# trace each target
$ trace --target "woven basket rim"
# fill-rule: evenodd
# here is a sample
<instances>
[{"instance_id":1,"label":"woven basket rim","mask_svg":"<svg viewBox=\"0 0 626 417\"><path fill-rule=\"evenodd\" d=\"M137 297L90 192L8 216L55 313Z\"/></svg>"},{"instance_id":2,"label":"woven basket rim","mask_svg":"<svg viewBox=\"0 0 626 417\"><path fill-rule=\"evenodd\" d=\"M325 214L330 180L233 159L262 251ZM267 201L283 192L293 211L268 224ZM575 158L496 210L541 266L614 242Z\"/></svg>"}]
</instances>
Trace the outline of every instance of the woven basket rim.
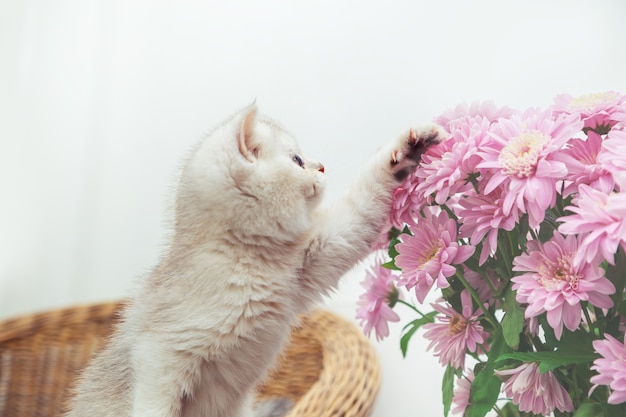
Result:
<instances>
[{"instance_id":1,"label":"woven basket rim","mask_svg":"<svg viewBox=\"0 0 626 417\"><path fill-rule=\"evenodd\" d=\"M109 321L113 311L119 311L129 301L119 300L105 301L91 303L83 303L65 307L48 309L26 314L9 317L0 321L0 344L26 337L35 333L44 327L56 325L60 323L67 325L75 324L79 324L87 318L93 321Z\"/></svg>"},{"instance_id":2,"label":"woven basket rim","mask_svg":"<svg viewBox=\"0 0 626 417\"><path fill-rule=\"evenodd\" d=\"M374 347L353 322L329 309L318 307L301 316L301 320L293 327L303 329L306 338L314 338L322 349L317 379L310 383L305 381L304 386L308 386L307 390L300 394L293 408L285 417L327 417L336 416L365 417L371 412L381 382L380 367ZM75 328L86 322L90 322L105 326L112 325L121 317L120 312L130 300L118 300L108 302L87 303L32 313L16 317L0 320L0 354L3 346L19 346L32 337L36 345L41 343L39 332L56 334L56 329ZM276 381L285 381L284 378L274 380L270 378L265 382ZM280 387L283 383L274 383L273 388ZM30 391L32 383L25 386ZM1 411L2 398L0 398L0 415ZM286 380L293 383L287 376ZM297 344L293 346L307 346Z\"/></svg>"}]
</instances>

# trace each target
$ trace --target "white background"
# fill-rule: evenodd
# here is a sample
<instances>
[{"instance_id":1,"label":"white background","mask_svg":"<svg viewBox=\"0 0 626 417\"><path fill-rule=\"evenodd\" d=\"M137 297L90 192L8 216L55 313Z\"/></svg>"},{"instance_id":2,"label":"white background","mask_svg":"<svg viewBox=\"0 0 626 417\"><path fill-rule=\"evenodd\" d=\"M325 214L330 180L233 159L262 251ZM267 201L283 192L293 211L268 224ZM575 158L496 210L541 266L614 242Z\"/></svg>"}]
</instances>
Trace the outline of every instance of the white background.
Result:
<instances>
[{"instance_id":1,"label":"white background","mask_svg":"<svg viewBox=\"0 0 626 417\"><path fill-rule=\"evenodd\" d=\"M261 111L282 122L298 139L306 154L325 163L329 185L326 198L337 198L377 147L404 128L429 119L464 101L491 99L514 108L547 107L557 93L581 94L611 90L626 92L626 2L540 1L283 1L0 0L0 318L79 303L121 298L156 261L164 244L171 191L176 170L187 149L228 115L256 98ZM441 416L440 380L443 371L419 337L413 341L407 360L402 359L398 345L400 325L394 325L390 338L377 345L383 368L383 383L374 416ZM344 279L343 287L326 305L349 318L353 318L363 272L359 269Z\"/></svg>"}]
</instances>

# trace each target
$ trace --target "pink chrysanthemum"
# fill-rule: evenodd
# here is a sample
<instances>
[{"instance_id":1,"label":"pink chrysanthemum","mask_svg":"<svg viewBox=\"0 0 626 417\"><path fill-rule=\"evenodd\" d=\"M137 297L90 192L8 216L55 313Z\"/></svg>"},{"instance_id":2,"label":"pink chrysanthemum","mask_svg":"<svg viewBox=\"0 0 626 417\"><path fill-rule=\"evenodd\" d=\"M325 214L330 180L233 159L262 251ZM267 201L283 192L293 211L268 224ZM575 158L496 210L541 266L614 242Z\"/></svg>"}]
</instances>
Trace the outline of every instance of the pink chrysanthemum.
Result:
<instances>
[{"instance_id":1,"label":"pink chrysanthemum","mask_svg":"<svg viewBox=\"0 0 626 417\"><path fill-rule=\"evenodd\" d=\"M452 131L451 137L440 145L434 147L433 152L422 155L422 162L415 172L415 176L419 179L419 183L414 192L427 202L431 202L431 195L434 195L434 201L438 204L443 204L453 194L466 191L473 186L468 182L469 176L477 171L477 166L481 159L477 154L478 148L485 139L491 123L485 118L478 117L474 119L463 119L464 123L460 123L458 127Z\"/></svg>"},{"instance_id":2,"label":"pink chrysanthemum","mask_svg":"<svg viewBox=\"0 0 626 417\"><path fill-rule=\"evenodd\" d=\"M475 101L470 104L464 103L458 105L454 108L446 111L435 119L435 122L444 127L448 132L452 132L460 127L459 126L467 123L467 119L472 119L476 117L487 119L491 124L501 118L509 118L516 112L508 107L499 107L492 101L487 101L481 102Z\"/></svg>"},{"instance_id":3,"label":"pink chrysanthemum","mask_svg":"<svg viewBox=\"0 0 626 417\"><path fill-rule=\"evenodd\" d=\"M358 308L356 318L359 320L365 334L369 336L372 330L375 330L377 340L381 340L389 335L389 331L388 322L397 322L401 319L392 309L390 305L398 296L398 291L395 286L396 279L391 270L381 266L381 261L379 258L373 267L366 271L366 279L360 284L366 289L365 293L361 295L358 301Z\"/></svg>"},{"instance_id":4,"label":"pink chrysanthemum","mask_svg":"<svg viewBox=\"0 0 626 417\"><path fill-rule=\"evenodd\" d=\"M528 333L529 334L533 337L538 336L540 331L540 327L538 318L535 316L536 317L531 317L526 319L524 325L525 328Z\"/></svg>"},{"instance_id":5,"label":"pink chrysanthemum","mask_svg":"<svg viewBox=\"0 0 626 417\"><path fill-rule=\"evenodd\" d=\"M596 130L600 129L605 130L609 129L619 122L626 122L626 96L613 91L608 92L588 94L575 98L568 94L562 94L555 97L555 104L553 110L555 114L574 114L578 115L584 123L584 127Z\"/></svg>"},{"instance_id":6,"label":"pink chrysanthemum","mask_svg":"<svg viewBox=\"0 0 626 417\"><path fill-rule=\"evenodd\" d=\"M528 305L525 312L526 318L534 317L546 311L548 324L554 329L556 338L561 339L563 325L572 332L580 325L582 314L581 301L587 301L596 307L609 308L614 305L609 295L615 293L615 287L604 275L603 271L596 263L576 263L572 261L579 249L578 237L572 235L564 237L555 231L552 239L542 244L539 240L527 242L527 254L523 254L513 259L513 270L526 273L512 278L513 289L517 291L517 301Z\"/></svg>"},{"instance_id":7,"label":"pink chrysanthemum","mask_svg":"<svg viewBox=\"0 0 626 417\"><path fill-rule=\"evenodd\" d=\"M608 399L608 403L615 404L626 402L626 340L622 343L610 335L606 334L604 340L597 340L593 342L593 347L602 357L595 360L591 369L599 373L591 377L590 381L593 385L591 391L595 390L598 385L606 385L611 389L611 393Z\"/></svg>"},{"instance_id":8,"label":"pink chrysanthemum","mask_svg":"<svg viewBox=\"0 0 626 417\"><path fill-rule=\"evenodd\" d=\"M492 270L488 269L484 271L485 276L468 268L463 264L463 275L471 287L475 289L481 301L490 305L495 303L498 301L493 298L493 293L492 286L497 290L500 288L503 282ZM490 283L487 282L488 279Z\"/></svg>"},{"instance_id":9,"label":"pink chrysanthemum","mask_svg":"<svg viewBox=\"0 0 626 417\"><path fill-rule=\"evenodd\" d=\"M597 158L602 149L603 141L602 136L593 131L589 131L586 139L581 139L577 138L570 141L567 148L555 155L554 159L562 162L565 164L567 171L565 178L567 185L563 193L564 197L577 191L580 184L585 184L597 189L608 189L612 190L614 186L614 181L610 171L598 162Z\"/></svg>"},{"instance_id":10,"label":"pink chrysanthemum","mask_svg":"<svg viewBox=\"0 0 626 417\"><path fill-rule=\"evenodd\" d=\"M426 217L420 218L417 224L411 227L413 236L403 235L403 241L395 246L399 253L395 259L396 265L402 270L399 284L404 286L408 289L415 287L415 292L418 300L421 304L435 282L439 288L445 288L449 286L447 278L456 273L455 264L460 264L469 258L474 253L474 246L460 245L457 240L457 227L455 221L449 218L446 212L442 211L439 215L434 215L430 210L426 210Z\"/></svg>"},{"instance_id":11,"label":"pink chrysanthemum","mask_svg":"<svg viewBox=\"0 0 626 417\"><path fill-rule=\"evenodd\" d=\"M405 224L410 224L415 222L414 218L415 214L421 209L422 203L415 198L415 190L419 183L419 178L415 175L415 171L412 171L407 177L394 191L392 201L389 220L393 226L400 230L404 227ZM428 153L436 146L431 146L426 153Z\"/></svg>"},{"instance_id":12,"label":"pink chrysanthemum","mask_svg":"<svg viewBox=\"0 0 626 417\"><path fill-rule=\"evenodd\" d=\"M463 416L469 404L470 394L471 385L474 379L474 373L470 368L462 377L458 379L456 383L456 387L453 394L452 403L454 406L451 411L454 414Z\"/></svg>"},{"instance_id":13,"label":"pink chrysanthemum","mask_svg":"<svg viewBox=\"0 0 626 417\"><path fill-rule=\"evenodd\" d=\"M603 168L610 172L618 186L618 191L626 192L626 131L620 130L611 130L607 135L602 145L602 148L596 160L601 164Z\"/></svg>"},{"instance_id":14,"label":"pink chrysanthemum","mask_svg":"<svg viewBox=\"0 0 626 417\"><path fill-rule=\"evenodd\" d=\"M479 193L469 195L467 198L459 200L460 210L458 210L458 215L461 222L460 233L460 237L469 238L472 245L477 245L487 236L483 243L482 249L479 258L479 264L482 265L490 255L494 254L497 248L499 230L511 231L519 221L520 213L516 206L512 207L507 214L503 209L503 199L506 194L501 186L494 189L489 194L482 192L484 187L484 181L479 184Z\"/></svg>"},{"instance_id":15,"label":"pink chrysanthemum","mask_svg":"<svg viewBox=\"0 0 626 417\"><path fill-rule=\"evenodd\" d=\"M506 191L503 200L503 213L508 216L515 205L521 212L528 213L530 227L535 228L543 221L546 209L554 205L556 198L556 182L563 179L568 173L564 163L554 159L554 153L562 148L573 135L581 130L582 124L577 115L564 116L553 119L550 112L538 112L531 109L521 116L514 116L510 119L501 119L498 124L501 134L491 133L491 139L482 148L480 154L484 160L478 167L490 170L491 174L485 187L485 193L488 194L502 184Z\"/></svg>"},{"instance_id":16,"label":"pink chrysanthemum","mask_svg":"<svg viewBox=\"0 0 626 417\"><path fill-rule=\"evenodd\" d=\"M503 391L507 397L511 398L514 404L518 405L519 410L523 412L528 412L545 416L549 415L556 409L562 412L569 412L573 411L573 404L571 399L564 387L560 385L557 379L552 372L548 372L541 374L537 364L533 362L531 363L525 363L515 368L507 370L495 371L495 374L502 377L508 377L503 386Z\"/></svg>"},{"instance_id":17,"label":"pink chrysanthemum","mask_svg":"<svg viewBox=\"0 0 626 417\"><path fill-rule=\"evenodd\" d=\"M577 234L582 236L581 249L574 259L574 262L599 262L599 258L605 258L609 263L614 264L614 255L620 244L626 251L626 192L613 193L609 194L582 184L579 188L579 196L575 201L576 206L569 206L565 208L575 214L562 217L556 220L563 222L558 229L563 234Z\"/></svg>"},{"instance_id":18,"label":"pink chrysanthemum","mask_svg":"<svg viewBox=\"0 0 626 417\"><path fill-rule=\"evenodd\" d=\"M462 312L458 313L450 305L430 304L434 309L441 314L436 316L438 322L424 325L424 337L430 341L427 350L434 348L435 356L439 356L439 362L444 365L449 365L456 368L464 368L466 351L476 352L480 345L484 344L488 337L488 334L479 323L480 309L473 310L472 300L468 291L464 290L461 294Z\"/></svg>"}]
</instances>

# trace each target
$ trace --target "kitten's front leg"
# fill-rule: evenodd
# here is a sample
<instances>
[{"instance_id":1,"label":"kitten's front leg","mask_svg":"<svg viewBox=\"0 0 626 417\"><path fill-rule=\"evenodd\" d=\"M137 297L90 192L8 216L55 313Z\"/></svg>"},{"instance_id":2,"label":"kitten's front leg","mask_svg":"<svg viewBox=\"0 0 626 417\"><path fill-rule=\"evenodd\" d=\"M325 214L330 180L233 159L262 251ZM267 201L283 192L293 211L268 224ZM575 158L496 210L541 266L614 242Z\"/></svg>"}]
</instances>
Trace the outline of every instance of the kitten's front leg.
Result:
<instances>
[{"instance_id":1,"label":"kitten's front leg","mask_svg":"<svg viewBox=\"0 0 626 417\"><path fill-rule=\"evenodd\" d=\"M400 182L414 170L422 155L429 146L439 143L445 135L443 129L434 124L424 124L407 131L381 149L343 198L327 209L317 213L314 232L304 262L301 280L305 305L316 299L320 293L324 294L335 287L340 277L370 253L372 246L380 234L388 219L393 192Z\"/></svg>"}]
</instances>

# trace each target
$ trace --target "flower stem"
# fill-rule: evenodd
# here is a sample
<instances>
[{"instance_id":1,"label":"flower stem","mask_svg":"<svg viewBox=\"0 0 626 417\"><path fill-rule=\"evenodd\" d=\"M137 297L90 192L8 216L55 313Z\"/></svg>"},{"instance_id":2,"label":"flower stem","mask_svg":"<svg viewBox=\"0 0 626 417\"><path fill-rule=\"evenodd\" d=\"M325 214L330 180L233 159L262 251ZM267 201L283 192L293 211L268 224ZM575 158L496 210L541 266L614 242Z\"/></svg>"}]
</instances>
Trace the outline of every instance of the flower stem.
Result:
<instances>
[{"instance_id":1,"label":"flower stem","mask_svg":"<svg viewBox=\"0 0 626 417\"><path fill-rule=\"evenodd\" d=\"M576 372L576 368L574 365L572 368L571 366L572 372L572 378L574 389L573 391L574 395L573 401L576 408L580 407L580 403L578 397L578 393L579 389L578 384Z\"/></svg>"},{"instance_id":2,"label":"flower stem","mask_svg":"<svg viewBox=\"0 0 626 417\"><path fill-rule=\"evenodd\" d=\"M497 288L495 286L489 277L488 274L484 273L486 274L482 275L483 278L487 284L490 288L493 294L496 295L498 292Z\"/></svg>"},{"instance_id":3,"label":"flower stem","mask_svg":"<svg viewBox=\"0 0 626 417\"><path fill-rule=\"evenodd\" d=\"M592 323L587 306L583 306L582 309L584 315L586 320L589 327L589 333L596 335L595 334L594 329L596 328L595 323Z\"/></svg>"},{"instance_id":4,"label":"flower stem","mask_svg":"<svg viewBox=\"0 0 626 417\"><path fill-rule=\"evenodd\" d=\"M501 254L504 263L504 267L503 272L507 274L506 278L509 279L512 277L510 272L512 267L512 262L511 257L508 250L509 243L507 238L507 244L503 245L501 240L499 239L497 251Z\"/></svg>"},{"instance_id":5,"label":"flower stem","mask_svg":"<svg viewBox=\"0 0 626 417\"><path fill-rule=\"evenodd\" d=\"M537 336L531 337L529 335L531 344L534 346L537 351L545 351L547 350L542 341Z\"/></svg>"},{"instance_id":6,"label":"flower stem","mask_svg":"<svg viewBox=\"0 0 626 417\"><path fill-rule=\"evenodd\" d=\"M507 233L508 240L510 251L511 256L513 256L514 258L518 251L518 247L517 243L513 241L513 234L511 233Z\"/></svg>"},{"instance_id":7,"label":"flower stem","mask_svg":"<svg viewBox=\"0 0 626 417\"><path fill-rule=\"evenodd\" d=\"M475 303L479 306L485 316L486 319L496 330L499 326L497 320L480 299L475 289L470 285L461 272L457 270L456 276L461 282L466 289L467 289Z\"/></svg>"},{"instance_id":8,"label":"flower stem","mask_svg":"<svg viewBox=\"0 0 626 417\"><path fill-rule=\"evenodd\" d=\"M443 204L439 206L447 213L450 218L458 222L458 218L454 213L446 204Z\"/></svg>"},{"instance_id":9,"label":"flower stem","mask_svg":"<svg viewBox=\"0 0 626 417\"><path fill-rule=\"evenodd\" d=\"M399 298L396 302L404 305L409 307L410 308L414 311L418 313L421 317L426 317L426 315L420 311L413 305L412 304L400 299Z\"/></svg>"}]
</instances>

